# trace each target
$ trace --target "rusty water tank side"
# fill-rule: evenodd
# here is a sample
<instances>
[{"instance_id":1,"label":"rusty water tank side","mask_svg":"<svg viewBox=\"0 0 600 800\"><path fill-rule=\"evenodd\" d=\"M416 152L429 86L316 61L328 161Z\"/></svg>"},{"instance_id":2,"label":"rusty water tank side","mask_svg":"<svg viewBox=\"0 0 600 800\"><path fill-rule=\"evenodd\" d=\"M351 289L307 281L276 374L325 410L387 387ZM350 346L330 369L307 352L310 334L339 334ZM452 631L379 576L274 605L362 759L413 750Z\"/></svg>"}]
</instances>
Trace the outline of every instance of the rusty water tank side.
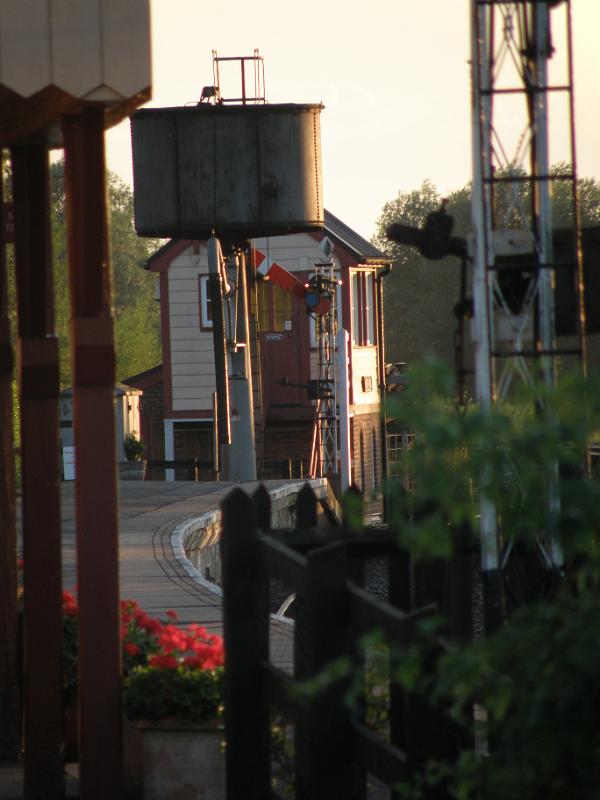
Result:
<instances>
[{"instance_id":1,"label":"rusty water tank side","mask_svg":"<svg viewBox=\"0 0 600 800\"><path fill-rule=\"evenodd\" d=\"M321 105L278 104L259 106L206 106L143 110L132 116L132 132L134 176L135 224L138 235L182 238L207 238L213 228L220 237L251 237L292 233L321 229L323 225L320 125Z\"/></svg>"}]
</instances>

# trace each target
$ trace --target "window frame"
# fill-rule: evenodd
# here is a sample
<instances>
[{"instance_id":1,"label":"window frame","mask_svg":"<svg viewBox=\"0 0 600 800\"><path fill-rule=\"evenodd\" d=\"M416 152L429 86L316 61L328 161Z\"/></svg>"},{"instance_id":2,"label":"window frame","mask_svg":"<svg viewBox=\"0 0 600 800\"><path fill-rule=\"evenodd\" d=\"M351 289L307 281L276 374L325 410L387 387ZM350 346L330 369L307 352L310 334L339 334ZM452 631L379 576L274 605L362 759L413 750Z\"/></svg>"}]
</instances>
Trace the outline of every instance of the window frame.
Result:
<instances>
[{"instance_id":1,"label":"window frame","mask_svg":"<svg viewBox=\"0 0 600 800\"><path fill-rule=\"evenodd\" d=\"M374 310L374 279L375 275L373 270L357 270L351 270L350 290L351 298L351 337L352 345L358 347L372 347L376 345Z\"/></svg>"},{"instance_id":2,"label":"window frame","mask_svg":"<svg viewBox=\"0 0 600 800\"><path fill-rule=\"evenodd\" d=\"M199 274L199 318L201 331L212 331L213 326L211 308L211 301L208 288L209 276L208 274Z\"/></svg>"}]
</instances>

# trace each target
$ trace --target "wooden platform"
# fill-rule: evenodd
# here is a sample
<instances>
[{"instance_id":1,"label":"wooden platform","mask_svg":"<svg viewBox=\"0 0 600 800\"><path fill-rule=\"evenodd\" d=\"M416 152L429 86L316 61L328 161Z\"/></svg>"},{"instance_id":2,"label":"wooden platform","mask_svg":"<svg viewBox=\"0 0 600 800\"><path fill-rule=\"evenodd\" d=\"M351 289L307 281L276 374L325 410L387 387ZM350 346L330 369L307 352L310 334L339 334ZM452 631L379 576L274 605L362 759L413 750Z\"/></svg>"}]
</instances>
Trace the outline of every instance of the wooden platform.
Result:
<instances>
[{"instance_id":1,"label":"wooden platform","mask_svg":"<svg viewBox=\"0 0 600 800\"><path fill-rule=\"evenodd\" d=\"M171 545L171 534L181 522L217 509L224 498L237 485L251 493L256 489L258 483L234 484L222 482L153 482L121 481L119 510L120 522L120 594L122 599L134 599L148 614L165 619L166 610L175 610L181 624L197 623L216 633L222 634L222 617L220 597L190 577L175 557ZM63 581L65 588L73 589L77 584L76 563L74 483L62 483L63 548ZM281 667L291 663L292 629L290 625L273 620L272 658ZM268 481L264 483L270 491L283 485L286 481Z\"/></svg>"}]
</instances>

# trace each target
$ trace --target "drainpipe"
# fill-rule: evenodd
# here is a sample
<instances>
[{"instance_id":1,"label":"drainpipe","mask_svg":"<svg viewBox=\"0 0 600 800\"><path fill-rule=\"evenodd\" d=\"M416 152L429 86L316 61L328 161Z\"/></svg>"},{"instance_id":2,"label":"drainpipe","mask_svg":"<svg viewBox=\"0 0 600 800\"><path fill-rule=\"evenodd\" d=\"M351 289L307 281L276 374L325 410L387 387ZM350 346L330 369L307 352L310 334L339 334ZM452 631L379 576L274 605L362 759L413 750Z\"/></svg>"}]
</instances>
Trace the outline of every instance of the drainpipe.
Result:
<instances>
[{"instance_id":1,"label":"drainpipe","mask_svg":"<svg viewBox=\"0 0 600 800\"><path fill-rule=\"evenodd\" d=\"M382 476L387 480L388 469L386 415L386 385L385 362L384 329L383 280L391 271L392 265L388 264L377 272L375 280L376 288L376 316L378 363L378 379L381 408L381 430ZM388 504L387 497L387 492L384 492L384 519L387 519Z\"/></svg>"},{"instance_id":2,"label":"drainpipe","mask_svg":"<svg viewBox=\"0 0 600 800\"><path fill-rule=\"evenodd\" d=\"M341 327L337 334L338 372L339 379L338 390L338 396L340 427L340 477L342 494L351 486L351 448L349 406L349 386L348 365L349 333Z\"/></svg>"}]
</instances>

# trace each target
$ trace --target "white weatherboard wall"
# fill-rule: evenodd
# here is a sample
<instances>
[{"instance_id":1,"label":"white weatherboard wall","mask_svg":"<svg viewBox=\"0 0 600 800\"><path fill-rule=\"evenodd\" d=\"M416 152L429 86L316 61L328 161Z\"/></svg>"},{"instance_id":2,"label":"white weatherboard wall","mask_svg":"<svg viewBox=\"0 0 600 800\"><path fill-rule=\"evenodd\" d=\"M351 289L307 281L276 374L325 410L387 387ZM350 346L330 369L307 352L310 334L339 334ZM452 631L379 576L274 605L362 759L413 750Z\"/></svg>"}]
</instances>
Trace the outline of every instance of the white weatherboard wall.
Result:
<instances>
[{"instance_id":1,"label":"white weatherboard wall","mask_svg":"<svg viewBox=\"0 0 600 800\"><path fill-rule=\"evenodd\" d=\"M212 411L212 394L215 390L214 349L211 331L203 331L200 326L199 275L208 273L206 247L202 245L198 254L194 254L191 247L175 259L169 269L169 311L173 410Z\"/></svg>"},{"instance_id":2,"label":"white weatherboard wall","mask_svg":"<svg viewBox=\"0 0 600 800\"><path fill-rule=\"evenodd\" d=\"M354 346L351 353L352 373L352 386L353 390L354 406L364 405L379 404L379 399L377 369L377 348L374 346L368 346L358 347ZM368 391L363 391L362 382L363 377L371 377L371 389Z\"/></svg>"},{"instance_id":3,"label":"white weatherboard wall","mask_svg":"<svg viewBox=\"0 0 600 800\"><path fill-rule=\"evenodd\" d=\"M197 254L191 246L172 261L168 273L168 292L171 358L172 394L172 407L174 411L199 411L212 412L212 395L215 390L214 356L212 330L201 329L199 275L208 275L207 247L202 243ZM255 240L256 248L291 272L310 271L322 257L317 241L306 234L294 234L289 236ZM316 354L312 359L312 377L316 377Z\"/></svg>"}]
</instances>

